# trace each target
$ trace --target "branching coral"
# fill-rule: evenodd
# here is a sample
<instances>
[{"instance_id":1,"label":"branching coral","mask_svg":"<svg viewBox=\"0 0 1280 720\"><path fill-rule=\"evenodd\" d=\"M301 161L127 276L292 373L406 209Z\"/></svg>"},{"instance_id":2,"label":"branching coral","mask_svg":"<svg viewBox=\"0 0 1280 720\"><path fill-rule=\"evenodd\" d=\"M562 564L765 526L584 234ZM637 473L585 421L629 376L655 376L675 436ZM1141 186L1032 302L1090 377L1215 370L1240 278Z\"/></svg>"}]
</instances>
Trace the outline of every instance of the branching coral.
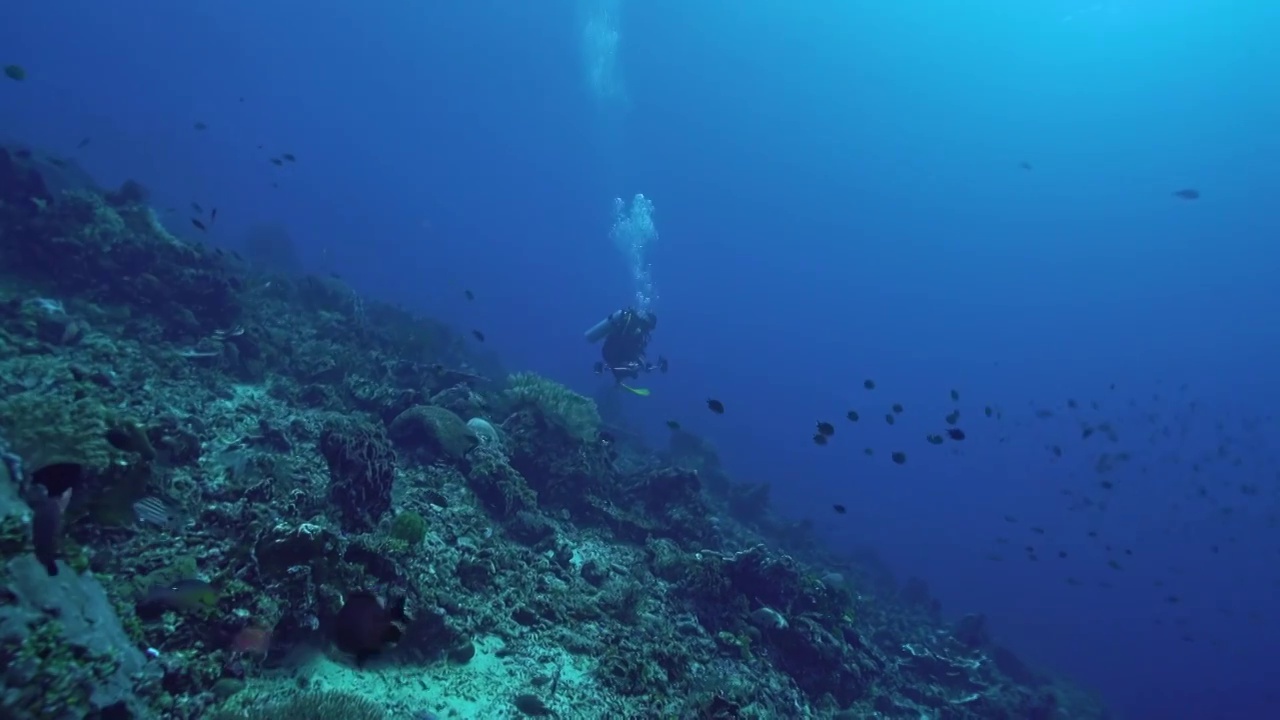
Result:
<instances>
[{"instance_id":1,"label":"branching coral","mask_svg":"<svg viewBox=\"0 0 1280 720\"><path fill-rule=\"evenodd\" d=\"M320 691L316 692L301 692L282 698L270 693L246 693L244 697L236 697L213 715L215 720L247 719L252 720L381 720L386 717L385 712L373 702L357 695L338 691Z\"/></svg>"}]
</instances>

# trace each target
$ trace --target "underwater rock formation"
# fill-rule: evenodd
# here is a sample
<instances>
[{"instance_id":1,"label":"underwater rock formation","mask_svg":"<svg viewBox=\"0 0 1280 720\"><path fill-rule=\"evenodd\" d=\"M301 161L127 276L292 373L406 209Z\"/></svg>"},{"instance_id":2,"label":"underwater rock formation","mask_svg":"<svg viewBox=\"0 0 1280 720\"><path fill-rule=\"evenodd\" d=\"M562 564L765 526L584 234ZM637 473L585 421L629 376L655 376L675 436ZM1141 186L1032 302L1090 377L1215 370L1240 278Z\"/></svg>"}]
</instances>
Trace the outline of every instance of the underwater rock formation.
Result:
<instances>
[{"instance_id":1,"label":"underwater rock formation","mask_svg":"<svg viewBox=\"0 0 1280 720\"><path fill-rule=\"evenodd\" d=\"M665 454L603 428L594 402L547 378L505 371L444 323L363 297L338 279L258 275L230 254L176 238L157 221L140 186L106 192L83 186L55 191L35 163L5 152L0 162L0 433L13 433L15 455L31 455L18 477L0 477L0 656L8 670L0 679L5 718L259 718L283 716L383 718L450 716L801 718L807 717L1102 718L1106 713L1090 697L1029 668L990 640L979 622L947 627L921 583L901 595L874 561L852 567L825 554L808 524L779 517L769 503L768 484L730 478L709 443L677 430ZM71 487L54 578L35 559L24 492L43 484L46 500ZM331 643L351 597L365 608L393 608L396 629L362 644L359 664Z\"/></svg>"}]
</instances>

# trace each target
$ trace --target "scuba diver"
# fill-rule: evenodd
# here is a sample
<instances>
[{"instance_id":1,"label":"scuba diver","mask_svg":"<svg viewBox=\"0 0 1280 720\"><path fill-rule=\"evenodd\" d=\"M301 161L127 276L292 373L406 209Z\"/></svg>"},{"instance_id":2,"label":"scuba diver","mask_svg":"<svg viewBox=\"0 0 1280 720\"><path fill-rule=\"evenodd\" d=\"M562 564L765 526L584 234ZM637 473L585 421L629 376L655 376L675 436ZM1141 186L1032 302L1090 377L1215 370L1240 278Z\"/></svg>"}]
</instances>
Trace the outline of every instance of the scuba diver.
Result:
<instances>
[{"instance_id":1,"label":"scuba diver","mask_svg":"<svg viewBox=\"0 0 1280 720\"><path fill-rule=\"evenodd\" d=\"M589 329L585 334L587 341L593 343L603 339L602 352L603 361L595 363L595 373L600 374L607 370L611 372L619 385L639 395L648 395L648 389L629 387L624 381L638 378L641 372L650 372L656 369L665 374L668 369L667 360L660 356L656 364L647 361L646 351L651 335L657 324L656 315L651 312L626 308L614 312Z\"/></svg>"}]
</instances>

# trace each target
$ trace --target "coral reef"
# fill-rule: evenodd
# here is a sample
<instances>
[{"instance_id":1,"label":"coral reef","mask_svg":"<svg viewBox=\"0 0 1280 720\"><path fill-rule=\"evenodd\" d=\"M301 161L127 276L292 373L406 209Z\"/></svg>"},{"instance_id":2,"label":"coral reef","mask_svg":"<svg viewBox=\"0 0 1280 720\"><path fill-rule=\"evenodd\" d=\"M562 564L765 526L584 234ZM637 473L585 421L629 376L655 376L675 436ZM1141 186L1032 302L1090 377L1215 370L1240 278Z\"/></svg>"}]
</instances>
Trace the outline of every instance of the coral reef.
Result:
<instances>
[{"instance_id":1,"label":"coral reef","mask_svg":"<svg viewBox=\"0 0 1280 720\"><path fill-rule=\"evenodd\" d=\"M5 717L127 719L535 717L586 718L1104 718L1107 712L1086 693L1029 668L990 640L978 617L948 628L921 583L900 591L873 557L854 567L827 556L806 525L778 517L769 505L768 485L739 483L724 472L712 446L680 430L664 453L602 431L595 403L544 377L516 372L503 389L490 379L509 377L493 357L475 355L448 325L362 297L336 278L299 277L288 263L274 265L290 276L261 276L228 253L179 241L157 224L140 188L59 187L36 165L0 148L0 553L0 695ZM401 638L364 662L345 657L327 642L339 612L354 592L405 604ZM50 577L32 555L31 504L67 496L58 574Z\"/></svg>"},{"instance_id":2,"label":"coral reef","mask_svg":"<svg viewBox=\"0 0 1280 720\"><path fill-rule=\"evenodd\" d=\"M531 410L540 421L576 440L586 442L593 440L601 422L595 403L591 399L584 397L553 381L527 372L519 372L510 376L506 396L513 410Z\"/></svg>"},{"instance_id":3,"label":"coral reef","mask_svg":"<svg viewBox=\"0 0 1280 720\"><path fill-rule=\"evenodd\" d=\"M418 405L406 409L392 420L387 431L393 442L418 457L420 461L429 463L438 458L453 462L461 461L478 442L478 438L469 425L452 411L442 407L426 405Z\"/></svg>"}]
</instances>

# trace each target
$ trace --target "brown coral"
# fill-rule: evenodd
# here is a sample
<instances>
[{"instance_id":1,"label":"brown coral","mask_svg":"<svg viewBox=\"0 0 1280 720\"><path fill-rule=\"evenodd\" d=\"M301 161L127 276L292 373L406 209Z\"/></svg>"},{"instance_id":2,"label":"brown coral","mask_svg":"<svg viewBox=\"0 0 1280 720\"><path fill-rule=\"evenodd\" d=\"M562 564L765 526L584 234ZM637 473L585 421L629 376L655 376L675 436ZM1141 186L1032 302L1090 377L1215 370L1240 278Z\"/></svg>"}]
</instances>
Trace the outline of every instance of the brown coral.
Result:
<instances>
[{"instance_id":1,"label":"brown coral","mask_svg":"<svg viewBox=\"0 0 1280 720\"><path fill-rule=\"evenodd\" d=\"M397 447L413 455L426 464L442 460L455 463L463 459L478 442L476 435L457 414L442 407L426 405L417 405L406 410L396 417L388 426L388 434Z\"/></svg>"}]
</instances>

